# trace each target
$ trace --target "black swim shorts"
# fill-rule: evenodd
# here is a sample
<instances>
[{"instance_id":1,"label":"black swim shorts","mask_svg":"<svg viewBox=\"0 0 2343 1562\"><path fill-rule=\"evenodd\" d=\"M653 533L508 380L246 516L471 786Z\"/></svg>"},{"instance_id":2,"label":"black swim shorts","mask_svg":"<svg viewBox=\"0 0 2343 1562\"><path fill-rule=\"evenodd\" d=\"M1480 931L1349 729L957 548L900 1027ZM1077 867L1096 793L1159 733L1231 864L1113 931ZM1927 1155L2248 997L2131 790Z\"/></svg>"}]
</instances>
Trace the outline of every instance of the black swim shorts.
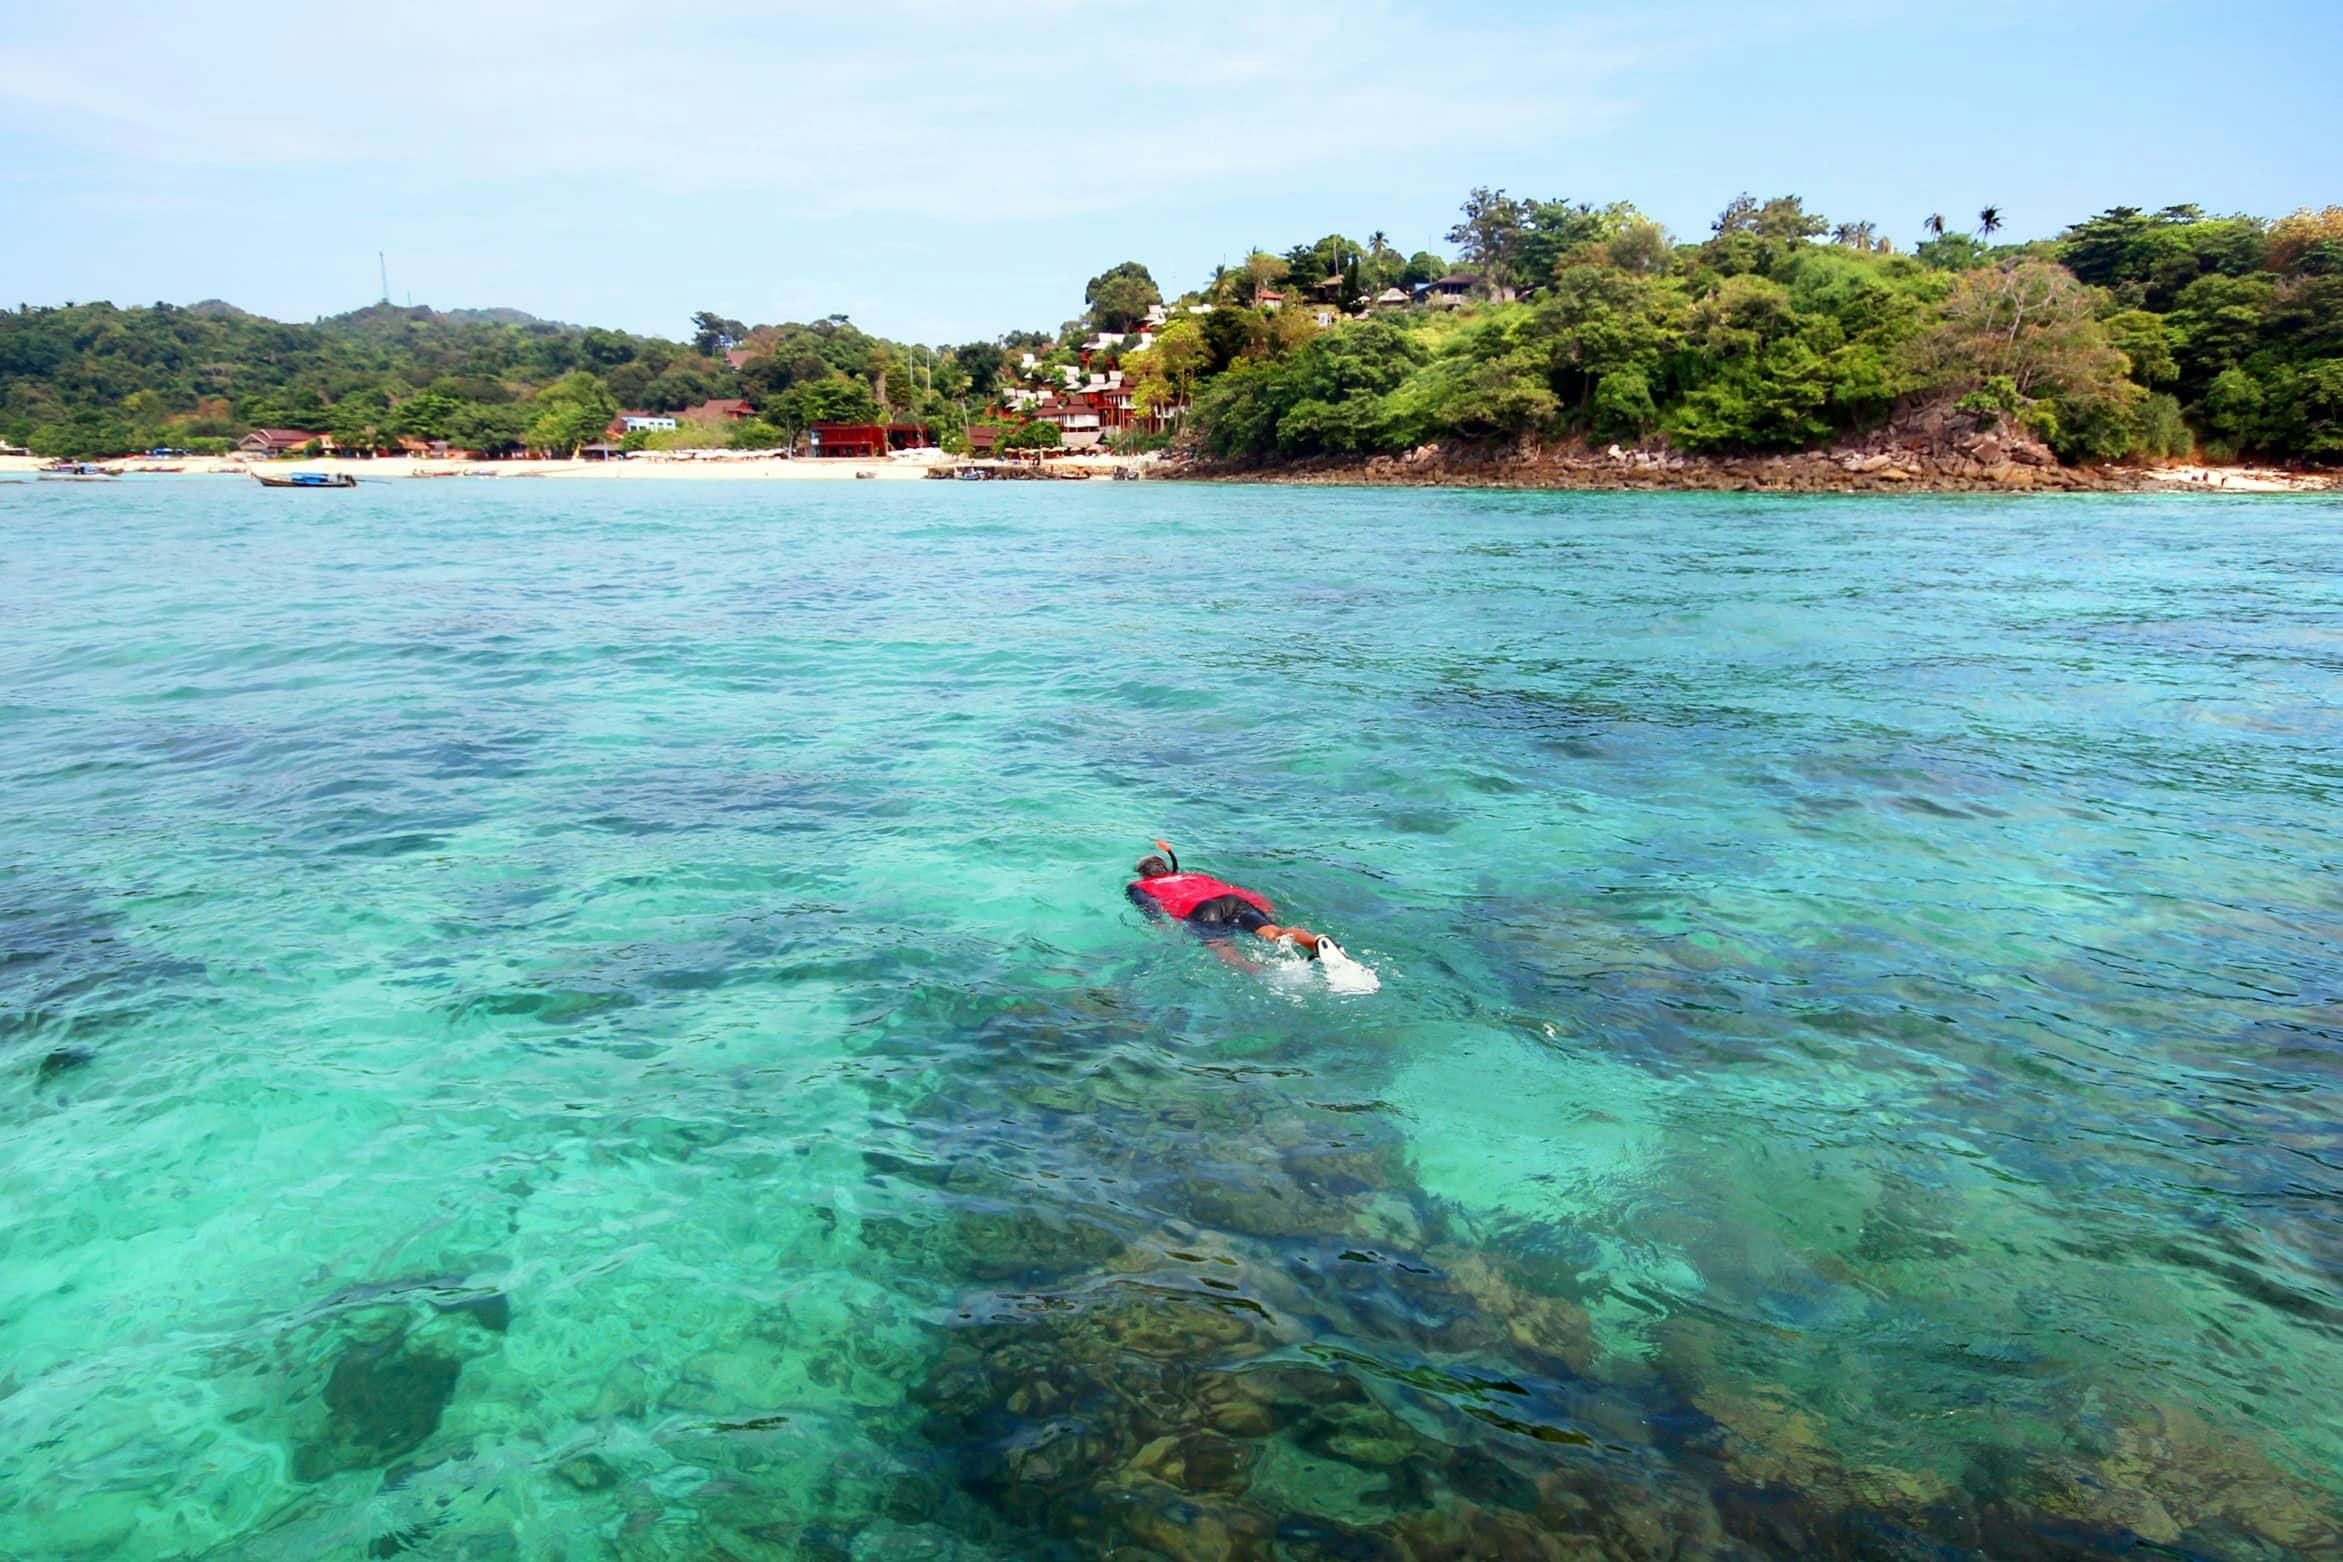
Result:
<instances>
[{"instance_id":1,"label":"black swim shorts","mask_svg":"<svg viewBox=\"0 0 2343 1562\"><path fill-rule=\"evenodd\" d=\"M1251 933L1271 924L1273 920L1240 896L1228 893L1199 902L1188 914L1184 921L1207 935L1222 934L1229 930Z\"/></svg>"}]
</instances>

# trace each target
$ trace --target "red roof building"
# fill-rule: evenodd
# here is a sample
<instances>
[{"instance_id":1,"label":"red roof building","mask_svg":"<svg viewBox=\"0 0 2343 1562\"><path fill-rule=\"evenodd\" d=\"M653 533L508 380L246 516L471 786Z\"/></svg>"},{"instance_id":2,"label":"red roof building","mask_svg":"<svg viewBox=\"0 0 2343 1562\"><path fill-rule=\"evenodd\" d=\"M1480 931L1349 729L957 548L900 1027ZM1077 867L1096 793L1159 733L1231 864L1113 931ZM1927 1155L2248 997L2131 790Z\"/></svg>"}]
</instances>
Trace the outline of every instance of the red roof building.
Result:
<instances>
[{"instance_id":1,"label":"red roof building","mask_svg":"<svg viewBox=\"0 0 2343 1562\"><path fill-rule=\"evenodd\" d=\"M1102 431L1135 430L1150 434L1163 432L1171 426L1175 413L1164 409L1147 410L1136 406L1136 392L1131 386L1112 386L1098 393L1096 398Z\"/></svg>"},{"instance_id":2,"label":"red roof building","mask_svg":"<svg viewBox=\"0 0 2343 1562\"><path fill-rule=\"evenodd\" d=\"M692 421L743 421L753 416L754 410L749 402L737 398L710 400L677 415L681 418Z\"/></svg>"},{"instance_id":3,"label":"red roof building","mask_svg":"<svg viewBox=\"0 0 2343 1562\"><path fill-rule=\"evenodd\" d=\"M246 435L236 448L242 453L278 456L299 450L312 442L327 443L329 436L323 433L277 428L256 428Z\"/></svg>"}]
</instances>

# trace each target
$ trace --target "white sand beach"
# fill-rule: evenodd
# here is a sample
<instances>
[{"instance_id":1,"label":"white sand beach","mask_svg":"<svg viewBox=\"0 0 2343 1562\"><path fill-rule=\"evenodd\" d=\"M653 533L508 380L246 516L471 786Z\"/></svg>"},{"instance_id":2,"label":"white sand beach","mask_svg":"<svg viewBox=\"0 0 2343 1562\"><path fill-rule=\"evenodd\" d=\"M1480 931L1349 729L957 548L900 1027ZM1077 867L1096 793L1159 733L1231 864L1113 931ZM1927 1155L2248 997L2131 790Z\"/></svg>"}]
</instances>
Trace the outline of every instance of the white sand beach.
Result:
<instances>
[{"instance_id":1,"label":"white sand beach","mask_svg":"<svg viewBox=\"0 0 2343 1562\"><path fill-rule=\"evenodd\" d=\"M244 476L257 468L275 475L301 471L348 474L370 480L491 478L500 480L569 479L629 481L694 480L921 480L934 467L960 464L951 458L870 460L786 458L751 452L643 453L621 460L509 460L484 462L403 457L314 459L252 462L231 457L164 460L129 458L96 463L130 473L174 472L186 475ZM1117 468L1145 464L1150 458L1100 454L1050 460L1048 471L1107 478ZM32 474L48 464L47 459L28 456L0 456L0 477Z\"/></svg>"},{"instance_id":2,"label":"white sand beach","mask_svg":"<svg viewBox=\"0 0 2343 1562\"><path fill-rule=\"evenodd\" d=\"M2268 466L2236 466L2230 467L2184 464L2154 469L2144 475L2155 484L2196 491L2264 493L2333 491L2338 481L2332 474L2300 473Z\"/></svg>"}]
</instances>

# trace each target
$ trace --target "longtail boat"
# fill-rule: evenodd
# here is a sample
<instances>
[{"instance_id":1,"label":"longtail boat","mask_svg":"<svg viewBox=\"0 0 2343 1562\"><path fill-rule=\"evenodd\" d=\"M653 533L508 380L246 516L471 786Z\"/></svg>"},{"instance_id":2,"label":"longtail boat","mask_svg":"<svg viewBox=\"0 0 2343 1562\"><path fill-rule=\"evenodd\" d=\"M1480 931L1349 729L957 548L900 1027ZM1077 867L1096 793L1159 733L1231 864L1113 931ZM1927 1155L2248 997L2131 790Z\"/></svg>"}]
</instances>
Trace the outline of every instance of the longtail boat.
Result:
<instances>
[{"instance_id":1,"label":"longtail boat","mask_svg":"<svg viewBox=\"0 0 2343 1562\"><path fill-rule=\"evenodd\" d=\"M306 471L275 475L256 471L251 474L257 482L267 487L312 489L325 488L355 488L359 480L347 473L323 473Z\"/></svg>"}]
</instances>

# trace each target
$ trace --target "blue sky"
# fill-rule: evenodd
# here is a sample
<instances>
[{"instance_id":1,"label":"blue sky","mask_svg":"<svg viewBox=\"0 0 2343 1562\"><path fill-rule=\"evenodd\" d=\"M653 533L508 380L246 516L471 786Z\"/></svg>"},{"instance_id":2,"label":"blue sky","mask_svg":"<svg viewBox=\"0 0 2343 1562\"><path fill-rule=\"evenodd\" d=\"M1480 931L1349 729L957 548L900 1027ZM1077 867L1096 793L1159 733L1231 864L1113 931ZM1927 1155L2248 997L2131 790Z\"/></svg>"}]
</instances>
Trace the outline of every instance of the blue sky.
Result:
<instances>
[{"instance_id":1,"label":"blue sky","mask_svg":"<svg viewBox=\"0 0 2343 1562\"><path fill-rule=\"evenodd\" d=\"M560 319L677 336L703 306L753 323L842 312L883 335L956 342L1078 314L1084 280L1118 260L1139 259L1174 293L1247 249L1381 229L1404 248L1435 247L1470 185L1638 205L1690 236L1737 192L1796 193L1833 219L1868 218L1907 243L1926 214L2001 206L2012 238L2047 234L2103 206L2183 201L2266 214L2343 201L2343 0L2250 0L2215 10L2146 0L1611 5L1194 3L1171 6L897 0L827 7L480 0L255 14L205 6L0 3L0 302L226 300L295 321L373 300L377 250L388 251L393 296L443 307L505 305Z\"/></svg>"}]
</instances>

